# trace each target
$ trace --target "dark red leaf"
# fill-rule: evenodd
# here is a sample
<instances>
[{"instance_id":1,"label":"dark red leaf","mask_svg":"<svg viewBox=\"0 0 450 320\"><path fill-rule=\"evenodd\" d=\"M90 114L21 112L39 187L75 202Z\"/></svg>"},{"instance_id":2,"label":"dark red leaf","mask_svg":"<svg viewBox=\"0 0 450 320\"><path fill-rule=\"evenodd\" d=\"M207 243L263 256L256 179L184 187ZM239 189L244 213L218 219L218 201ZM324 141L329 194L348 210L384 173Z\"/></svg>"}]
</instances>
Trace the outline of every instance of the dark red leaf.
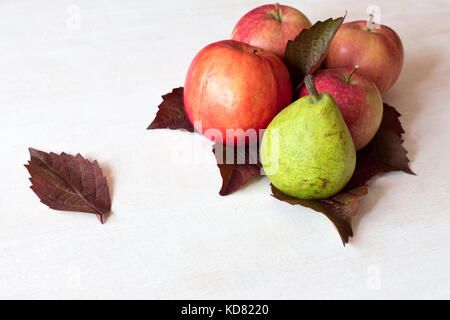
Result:
<instances>
[{"instance_id":1,"label":"dark red leaf","mask_svg":"<svg viewBox=\"0 0 450 320\"><path fill-rule=\"evenodd\" d=\"M147 129L162 129L166 128L173 129L184 129L191 132L194 132L194 128L187 116L184 108L183 93L183 87L173 89L171 93L162 96L163 101L158 107L159 109L154 120Z\"/></svg>"},{"instance_id":2,"label":"dark red leaf","mask_svg":"<svg viewBox=\"0 0 450 320\"><path fill-rule=\"evenodd\" d=\"M338 194L330 198L322 200L301 200L285 194L272 185L271 184L272 191L272 195L279 200L290 203L292 205L299 205L307 207L324 214L327 218L333 222L337 229L344 245L348 243L349 237L353 237L353 233L351 225L351 218L356 215L360 203L360 199L368 193L367 186L361 186L357 188L341 192Z\"/></svg>"},{"instance_id":3,"label":"dark red leaf","mask_svg":"<svg viewBox=\"0 0 450 320\"><path fill-rule=\"evenodd\" d=\"M96 214L100 222L103 223L103 216L111 211L111 201L107 182L97 161L91 162L85 159L78 153L76 157L65 153L58 155L54 153L49 154L35 149L29 148L31 158L27 165L25 165L31 176L30 180L32 184L31 188L41 200L41 201L52 209L66 211L75 211Z\"/></svg>"},{"instance_id":4,"label":"dark red leaf","mask_svg":"<svg viewBox=\"0 0 450 320\"><path fill-rule=\"evenodd\" d=\"M236 191L244 185L248 183L251 179L260 175L261 173L261 165L259 161L259 156L258 147L234 147L224 146L218 143L214 143L213 149L223 182L219 194L223 196L228 195Z\"/></svg>"}]
</instances>

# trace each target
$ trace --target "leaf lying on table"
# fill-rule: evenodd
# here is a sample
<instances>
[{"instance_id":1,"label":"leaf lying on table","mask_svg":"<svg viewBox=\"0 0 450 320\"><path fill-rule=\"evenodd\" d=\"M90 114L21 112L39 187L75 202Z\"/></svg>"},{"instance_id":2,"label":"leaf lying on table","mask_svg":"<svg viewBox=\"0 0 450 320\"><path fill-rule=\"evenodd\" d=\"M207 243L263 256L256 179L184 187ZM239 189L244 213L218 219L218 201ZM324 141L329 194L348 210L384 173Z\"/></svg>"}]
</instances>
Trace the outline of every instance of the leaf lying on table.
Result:
<instances>
[{"instance_id":1,"label":"leaf lying on table","mask_svg":"<svg viewBox=\"0 0 450 320\"><path fill-rule=\"evenodd\" d=\"M63 153L59 155L54 153L49 154L35 149L29 148L31 159L25 166L31 175L30 180L32 184L31 188L44 204L55 210L84 212L89 213L96 214L100 222L103 223L103 216L111 211L111 201L107 182L97 161L91 162L85 159L79 154L74 156Z\"/></svg>"},{"instance_id":2,"label":"leaf lying on table","mask_svg":"<svg viewBox=\"0 0 450 320\"><path fill-rule=\"evenodd\" d=\"M322 22L320 21L316 22L311 28L302 30L300 34L293 40L288 41L285 51L285 62L289 70L293 84L298 85L302 83L304 78L307 74L311 74L318 69L324 60L328 52L329 46L334 36L344 20L345 16L335 19L330 18Z\"/></svg>"},{"instance_id":3,"label":"leaf lying on table","mask_svg":"<svg viewBox=\"0 0 450 320\"><path fill-rule=\"evenodd\" d=\"M349 237L353 236L353 233L351 225L351 218L356 215L360 202L361 198L366 195L368 191L367 186L361 186L357 188L344 191L330 198L321 200L303 200L295 198L285 194L272 185L271 184L272 191L272 195L279 200L290 203L292 205L301 205L322 213L333 222L337 229L344 245L348 243Z\"/></svg>"},{"instance_id":4,"label":"leaf lying on table","mask_svg":"<svg viewBox=\"0 0 450 320\"><path fill-rule=\"evenodd\" d=\"M152 122L147 129L162 129L167 128L175 130L176 129L184 129L191 132L194 132L194 128L187 116L185 110L184 106L183 93L183 87L172 89L172 92L162 96L163 101L158 107L159 109L155 118Z\"/></svg>"},{"instance_id":5,"label":"leaf lying on table","mask_svg":"<svg viewBox=\"0 0 450 320\"><path fill-rule=\"evenodd\" d=\"M253 178L261 174L261 165L259 161L259 152L258 147L233 147L225 146L216 142L213 147L213 152L216 158L218 168L222 177L222 186L219 194L223 196L233 193L246 184Z\"/></svg>"},{"instance_id":6,"label":"leaf lying on table","mask_svg":"<svg viewBox=\"0 0 450 320\"><path fill-rule=\"evenodd\" d=\"M351 218L356 215L360 203L360 199L368 193L366 182L374 176L381 173L392 171L403 171L410 174L414 174L409 167L409 160L406 156L407 152L402 145L403 141L401 137L404 132L399 119L400 115L394 108L384 103L384 110L382 122L377 133L370 143L364 148L357 152L357 159L355 171L350 181L341 192L331 198L320 200L300 200L287 195L272 186L272 195L276 198L294 205L301 205L322 213L326 215L335 225L344 244L348 243L348 239L354 235L351 226Z\"/></svg>"}]
</instances>

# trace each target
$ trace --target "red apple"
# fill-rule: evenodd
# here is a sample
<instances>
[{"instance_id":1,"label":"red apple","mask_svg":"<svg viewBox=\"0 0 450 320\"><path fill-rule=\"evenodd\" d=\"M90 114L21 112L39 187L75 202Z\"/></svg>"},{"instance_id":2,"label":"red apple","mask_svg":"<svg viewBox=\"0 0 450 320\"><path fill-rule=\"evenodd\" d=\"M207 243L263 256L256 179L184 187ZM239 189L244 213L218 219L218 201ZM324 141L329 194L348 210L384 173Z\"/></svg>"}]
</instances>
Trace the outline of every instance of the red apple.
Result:
<instances>
[{"instance_id":1,"label":"red apple","mask_svg":"<svg viewBox=\"0 0 450 320\"><path fill-rule=\"evenodd\" d=\"M374 81L381 93L385 92L392 87L398 78L403 64L404 56L403 47L399 36L390 28L381 24L379 29L373 28L370 21L368 26L367 21L354 21L342 25L335 36L330 45L329 52L325 62L325 68L350 67L357 65L361 66L359 71Z\"/></svg>"},{"instance_id":2,"label":"red apple","mask_svg":"<svg viewBox=\"0 0 450 320\"><path fill-rule=\"evenodd\" d=\"M280 5L278 3L274 5L263 5L252 10L241 18L235 27L231 37L234 40L243 42L274 52L280 57L284 57L284 53L288 40L293 40L303 29L311 27L311 23L303 13L296 9L288 6Z\"/></svg>"},{"instance_id":3,"label":"red apple","mask_svg":"<svg viewBox=\"0 0 450 320\"><path fill-rule=\"evenodd\" d=\"M374 82L364 76L355 69L347 68L326 69L320 71L315 74L315 84L318 92L327 92L334 98L341 112L351 134L356 150L360 149L367 145L376 133L381 123L383 111L383 104L380 92ZM300 97L308 95L307 87L303 87L300 93Z\"/></svg>"},{"instance_id":4,"label":"red apple","mask_svg":"<svg viewBox=\"0 0 450 320\"><path fill-rule=\"evenodd\" d=\"M288 70L280 58L273 53L247 44L232 40L225 40L208 45L199 52L191 63L185 82L184 93L184 99L185 109L188 117L196 129L211 140L232 145L254 144L258 142L254 140L249 141L249 137L257 132L259 139L259 129L265 129L276 114L292 102L292 86Z\"/></svg>"}]
</instances>

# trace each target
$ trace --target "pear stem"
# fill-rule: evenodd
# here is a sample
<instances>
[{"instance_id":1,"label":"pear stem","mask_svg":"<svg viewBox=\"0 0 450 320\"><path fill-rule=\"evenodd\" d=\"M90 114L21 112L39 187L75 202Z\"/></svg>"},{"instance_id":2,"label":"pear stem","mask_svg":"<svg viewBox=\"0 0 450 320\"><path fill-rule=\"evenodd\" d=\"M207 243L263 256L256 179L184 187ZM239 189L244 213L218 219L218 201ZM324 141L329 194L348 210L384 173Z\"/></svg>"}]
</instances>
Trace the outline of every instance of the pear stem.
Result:
<instances>
[{"instance_id":1,"label":"pear stem","mask_svg":"<svg viewBox=\"0 0 450 320\"><path fill-rule=\"evenodd\" d=\"M320 97L317 91L315 84L314 76L312 75L306 75L304 79L305 84L310 96L313 100L314 102L318 102L318 101Z\"/></svg>"},{"instance_id":2,"label":"pear stem","mask_svg":"<svg viewBox=\"0 0 450 320\"><path fill-rule=\"evenodd\" d=\"M345 80L345 84L346 83L348 84L351 80L351 78L355 71L357 71L359 67L359 65L355 65L351 72L348 75Z\"/></svg>"}]
</instances>

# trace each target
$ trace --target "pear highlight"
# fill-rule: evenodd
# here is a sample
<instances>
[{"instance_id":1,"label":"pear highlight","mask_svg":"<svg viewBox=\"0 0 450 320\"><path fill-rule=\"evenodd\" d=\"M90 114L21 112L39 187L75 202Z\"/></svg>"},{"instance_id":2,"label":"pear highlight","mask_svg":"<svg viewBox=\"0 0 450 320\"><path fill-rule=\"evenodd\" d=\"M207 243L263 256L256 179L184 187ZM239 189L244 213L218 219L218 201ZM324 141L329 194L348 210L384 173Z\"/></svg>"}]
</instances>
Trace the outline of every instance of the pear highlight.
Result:
<instances>
[{"instance_id":1,"label":"pear highlight","mask_svg":"<svg viewBox=\"0 0 450 320\"><path fill-rule=\"evenodd\" d=\"M335 195L345 186L350 179L354 171L356 162L356 153L352 138L339 109L334 100L328 93L318 94L314 84L314 77L308 74L304 79L310 95L299 99L284 109L271 121L264 134L261 144L260 154L262 164L266 174L273 185L281 191L291 196L301 199L323 199Z\"/></svg>"}]
</instances>

